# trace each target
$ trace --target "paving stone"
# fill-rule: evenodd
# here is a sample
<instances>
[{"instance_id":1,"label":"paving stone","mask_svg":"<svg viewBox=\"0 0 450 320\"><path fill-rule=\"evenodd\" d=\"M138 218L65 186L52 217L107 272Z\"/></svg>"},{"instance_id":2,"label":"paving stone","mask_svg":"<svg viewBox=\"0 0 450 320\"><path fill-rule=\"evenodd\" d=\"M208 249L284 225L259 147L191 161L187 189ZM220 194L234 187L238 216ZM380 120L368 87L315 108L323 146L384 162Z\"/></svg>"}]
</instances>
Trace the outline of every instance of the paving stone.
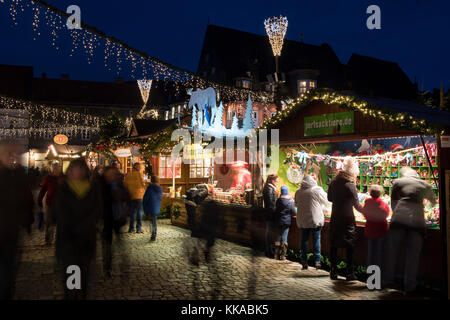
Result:
<instances>
[{"instance_id":1,"label":"paving stone","mask_svg":"<svg viewBox=\"0 0 450 320\"><path fill-rule=\"evenodd\" d=\"M259 253L252 257L253 251L246 247L223 240L217 240L212 255L212 263L206 264L202 259L199 266L194 266L189 263L186 252L186 245L191 246L196 243L187 230L172 226L168 220L161 220L158 227L158 238L156 242L149 242L148 222L144 224L144 234L132 234L124 233L113 240L113 278L108 278L103 275L103 268L101 238L98 236L98 249L89 290L88 298L95 300L116 299L125 300L138 300L211 299L214 291L218 290L218 298L235 300L250 299L321 300L325 299L340 300L355 300L406 299L397 291L393 290L369 291L364 284L357 281L350 283L344 281L332 282L327 271L311 269L302 271L300 264L289 261L276 261L265 257ZM54 253L54 245L46 246L43 232L34 232L30 235L21 233L18 272L16 281L15 300L63 299L64 294L61 270L56 268Z\"/></svg>"}]
</instances>

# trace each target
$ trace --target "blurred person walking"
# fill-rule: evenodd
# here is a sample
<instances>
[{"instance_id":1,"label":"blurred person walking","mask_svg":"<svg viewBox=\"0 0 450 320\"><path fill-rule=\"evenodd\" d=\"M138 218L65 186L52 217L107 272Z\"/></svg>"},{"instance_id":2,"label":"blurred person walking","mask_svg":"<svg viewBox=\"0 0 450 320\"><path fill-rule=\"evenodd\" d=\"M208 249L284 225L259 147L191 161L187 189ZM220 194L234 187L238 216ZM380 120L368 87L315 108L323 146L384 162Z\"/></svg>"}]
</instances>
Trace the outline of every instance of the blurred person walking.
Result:
<instances>
[{"instance_id":1,"label":"blurred person walking","mask_svg":"<svg viewBox=\"0 0 450 320\"><path fill-rule=\"evenodd\" d=\"M272 174L267 177L265 185L263 189L264 214L264 219L266 224L265 237L265 253L267 257L272 258L274 257L273 239L274 227L274 216L276 207L276 203L278 198L279 193L277 187L279 179L277 175Z\"/></svg>"},{"instance_id":2,"label":"blurred person walking","mask_svg":"<svg viewBox=\"0 0 450 320\"><path fill-rule=\"evenodd\" d=\"M17 246L20 228L23 227L30 233L33 222L33 198L28 178L23 167L16 164L18 157L23 151L20 146L5 141L0 143L0 300L8 300L13 298L13 292L17 269L16 260Z\"/></svg>"},{"instance_id":3,"label":"blurred person walking","mask_svg":"<svg viewBox=\"0 0 450 320\"><path fill-rule=\"evenodd\" d=\"M55 230L55 224L56 222L53 214L52 207L53 202L57 189L61 185L64 178L62 175L61 169L58 163L54 163L51 167L51 172L45 176L42 182L37 201L38 201L38 206L42 211L43 215L43 219L45 230L45 241L47 245L50 245L53 241Z\"/></svg>"},{"instance_id":4,"label":"blurred person walking","mask_svg":"<svg viewBox=\"0 0 450 320\"><path fill-rule=\"evenodd\" d=\"M159 184L159 178L153 174L151 177L151 182L147 188L144 195L143 200L143 208L145 213L148 217L150 222L151 230L151 236L150 240L155 242L157 234L157 217L160 213L162 197L163 197L163 192L162 188Z\"/></svg>"},{"instance_id":5,"label":"blurred person walking","mask_svg":"<svg viewBox=\"0 0 450 320\"><path fill-rule=\"evenodd\" d=\"M286 260L286 256L288 247L288 237L289 229L291 224L292 216L296 214L296 208L293 201L289 195L289 190L287 186L281 186L281 194L280 198L276 201L276 206L274 222L275 236L274 255L274 259ZM280 252L280 247L281 249L281 255Z\"/></svg>"},{"instance_id":6,"label":"blurred person walking","mask_svg":"<svg viewBox=\"0 0 450 320\"><path fill-rule=\"evenodd\" d=\"M122 181L120 172L116 167L108 166L103 170L103 174L97 178L101 185L103 200L103 231L102 235L103 239L102 245L103 251L103 266L105 274L110 278L112 274L112 244L113 234L114 232L118 238L120 235L120 228L126 224L131 211L130 196Z\"/></svg>"},{"instance_id":7,"label":"blurred person walking","mask_svg":"<svg viewBox=\"0 0 450 320\"><path fill-rule=\"evenodd\" d=\"M332 204L332 211L329 230L331 251L330 254L330 260L331 264L330 277L333 280L337 280L337 248L346 248L347 262L346 281L357 280L353 268L353 256L356 237L356 223L353 208L362 213L362 207L358 200L358 196L355 182L356 178L359 173L359 167L353 158L347 157L344 161L344 167L332 181L328 190L328 199Z\"/></svg>"},{"instance_id":8,"label":"blurred person walking","mask_svg":"<svg viewBox=\"0 0 450 320\"><path fill-rule=\"evenodd\" d=\"M395 266L400 243L405 239L406 243L406 258L405 267L403 275L403 282L405 294L415 291L417 284L417 276L423 242L426 234L426 227L423 202L425 198L434 205L436 204L436 198L431 185L420 179L418 173L410 167L403 167L400 171L400 178L394 181L391 194L391 206L393 213L387 239L387 256L381 285L386 286L390 284L394 281Z\"/></svg>"},{"instance_id":9,"label":"blurred person walking","mask_svg":"<svg viewBox=\"0 0 450 320\"><path fill-rule=\"evenodd\" d=\"M307 259L307 255L309 235L312 234L314 258L314 262L316 269L321 267L320 259L321 257L321 244L320 242L321 230L324 224L324 207L331 207L331 203L327 199L327 194L323 189L323 188L317 185L317 177L314 175L308 175L303 178L301 186L295 193L295 202L297 209L297 215L296 219L297 227L301 229L301 241L300 245L301 249L301 257L302 269L304 270L308 269Z\"/></svg>"},{"instance_id":10,"label":"blurred person walking","mask_svg":"<svg viewBox=\"0 0 450 320\"><path fill-rule=\"evenodd\" d=\"M65 299L70 300L87 299L89 273L91 270L90 266L95 257L96 251L96 225L97 219L101 218L103 208L102 203L101 190L99 185L89 181L89 169L84 158L79 158L70 162L66 173L67 176L62 185L58 189L53 202L53 209L55 213L57 223L56 242L56 257L63 269L64 277L63 283L65 292ZM70 274L66 273L69 266L76 266L80 268L81 274L81 289L69 289L67 284Z\"/></svg>"},{"instance_id":11,"label":"blurred person walking","mask_svg":"<svg viewBox=\"0 0 450 320\"><path fill-rule=\"evenodd\" d=\"M143 207L143 198L145 191L145 185L143 177L141 171L140 173L141 168L140 163L134 163L132 172L127 174L124 180L124 184L128 189L130 193L132 205L132 212L131 212L129 228L128 232L133 233L135 229L135 221L136 223L136 233L143 233L142 229Z\"/></svg>"}]
</instances>

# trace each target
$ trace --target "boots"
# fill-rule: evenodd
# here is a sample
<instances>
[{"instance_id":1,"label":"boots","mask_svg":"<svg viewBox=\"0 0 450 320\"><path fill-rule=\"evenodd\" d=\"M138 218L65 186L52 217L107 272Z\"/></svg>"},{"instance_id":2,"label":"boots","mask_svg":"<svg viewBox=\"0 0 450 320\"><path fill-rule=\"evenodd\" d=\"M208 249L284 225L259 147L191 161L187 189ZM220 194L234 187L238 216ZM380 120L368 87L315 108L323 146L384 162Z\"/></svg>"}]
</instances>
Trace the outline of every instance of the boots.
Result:
<instances>
[{"instance_id":1,"label":"boots","mask_svg":"<svg viewBox=\"0 0 450 320\"><path fill-rule=\"evenodd\" d=\"M336 266L332 265L331 264L330 275L330 279L332 280L336 280L338 279L337 268Z\"/></svg>"},{"instance_id":2,"label":"boots","mask_svg":"<svg viewBox=\"0 0 450 320\"><path fill-rule=\"evenodd\" d=\"M286 256L288 247L288 244L287 243L283 243L282 246L282 250L280 258L280 260L286 260Z\"/></svg>"},{"instance_id":3,"label":"boots","mask_svg":"<svg viewBox=\"0 0 450 320\"><path fill-rule=\"evenodd\" d=\"M346 276L346 280L348 281L352 281L357 280L357 278L354 272L352 264L351 266L350 264L347 268Z\"/></svg>"},{"instance_id":4,"label":"boots","mask_svg":"<svg viewBox=\"0 0 450 320\"><path fill-rule=\"evenodd\" d=\"M275 242L274 247L274 259L277 260L278 260L280 256L279 257L280 249L280 244L279 242Z\"/></svg>"}]
</instances>

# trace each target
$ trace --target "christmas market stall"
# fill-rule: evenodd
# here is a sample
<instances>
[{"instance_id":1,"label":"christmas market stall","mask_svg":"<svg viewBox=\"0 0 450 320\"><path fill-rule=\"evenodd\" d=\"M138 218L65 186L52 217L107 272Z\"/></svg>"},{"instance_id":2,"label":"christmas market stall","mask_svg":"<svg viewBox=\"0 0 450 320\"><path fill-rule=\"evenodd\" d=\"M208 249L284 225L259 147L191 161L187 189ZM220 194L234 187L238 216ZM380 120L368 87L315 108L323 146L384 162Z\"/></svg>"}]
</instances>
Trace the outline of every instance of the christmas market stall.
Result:
<instances>
[{"instance_id":1,"label":"christmas market stall","mask_svg":"<svg viewBox=\"0 0 450 320\"><path fill-rule=\"evenodd\" d=\"M268 173L275 173L281 178L282 184L288 185L292 196L299 187L305 174L315 173L318 178L318 183L326 192L331 181L342 167L345 156L352 156L358 161L360 172L356 184L359 200L362 205L369 196L367 192L371 185L381 185L384 190L383 200L389 204L393 181L398 178L400 169L406 166L413 168L423 180L430 184L437 199L436 206L425 200L424 207L424 216L427 226L427 235L422 252L420 270L420 279L440 285L445 273L445 262L447 253L444 238L446 223L445 195L448 191L445 186L445 170L449 170L448 144L441 143L441 139L446 137L450 124L450 113L438 110L431 110L427 107L400 100L368 98L343 95L324 90L315 90L301 97L263 124L262 128L279 129L280 144L279 163L271 163ZM364 234L365 218L355 210L355 216L358 232L358 239L355 251L355 263L366 266L367 243ZM322 254L329 256L331 250L327 232L332 209L324 208L325 225L322 229ZM298 250L300 243L300 232L294 219L290 229L288 242L291 249ZM340 257L344 257L343 252L339 252ZM391 209L388 221L393 213Z\"/></svg>"}]
</instances>

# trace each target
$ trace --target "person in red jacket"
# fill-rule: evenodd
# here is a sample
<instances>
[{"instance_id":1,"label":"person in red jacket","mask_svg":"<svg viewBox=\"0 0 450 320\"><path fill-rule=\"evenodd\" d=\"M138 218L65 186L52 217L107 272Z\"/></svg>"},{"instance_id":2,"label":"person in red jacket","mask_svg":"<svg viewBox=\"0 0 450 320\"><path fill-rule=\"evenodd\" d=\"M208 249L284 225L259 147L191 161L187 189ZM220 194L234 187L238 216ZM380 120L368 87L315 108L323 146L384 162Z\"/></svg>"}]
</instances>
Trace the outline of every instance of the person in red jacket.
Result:
<instances>
[{"instance_id":1,"label":"person in red jacket","mask_svg":"<svg viewBox=\"0 0 450 320\"><path fill-rule=\"evenodd\" d=\"M367 266L373 265L377 265L381 268L383 249L384 243L384 239L387 234L389 227L387 220L390 210L388 205L380 198L384 191L383 187L376 185L370 186L369 193L371 198L366 199L365 202L362 213L366 220L365 233L368 243L367 262Z\"/></svg>"},{"instance_id":2,"label":"person in red jacket","mask_svg":"<svg viewBox=\"0 0 450 320\"><path fill-rule=\"evenodd\" d=\"M51 244L53 239L54 233L54 226L56 221L53 220L51 209L54 197L57 189L62 180L61 174L61 170L58 164L54 163L52 166L51 173L45 176L41 184L41 188L38 197L38 205L43 211L45 230L45 238L46 244ZM45 196L45 202L43 201Z\"/></svg>"}]
</instances>

